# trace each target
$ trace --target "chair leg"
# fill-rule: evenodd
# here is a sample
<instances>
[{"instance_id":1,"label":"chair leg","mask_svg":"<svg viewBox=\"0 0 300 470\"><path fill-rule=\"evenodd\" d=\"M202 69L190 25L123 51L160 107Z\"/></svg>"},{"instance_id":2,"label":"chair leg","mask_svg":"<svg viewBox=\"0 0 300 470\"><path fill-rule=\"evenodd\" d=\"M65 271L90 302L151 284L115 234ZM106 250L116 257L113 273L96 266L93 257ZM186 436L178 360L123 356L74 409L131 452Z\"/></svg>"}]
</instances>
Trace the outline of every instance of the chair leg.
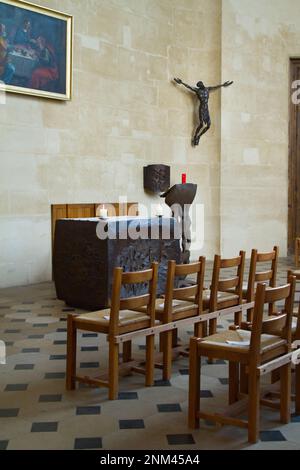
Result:
<instances>
[{"instance_id":1,"label":"chair leg","mask_svg":"<svg viewBox=\"0 0 300 470\"><path fill-rule=\"evenodd\" d=\"M240 392L244 394L248 394L248 376L246 370L246 366L243 364L241 364L240 367Z\"/></svg>"},{"instance_id":2,"label":"chair leg","mask_svg":"<svg viewBox=\"0 0 300 470\"><path fill-rule=\"evenodd\" d=\"M179 330L175 329L173 330L172 331L172 348L176 348L178 345L178 331Z\"/></svg>"},{"instance_id":3,"label":"chair leg","mask_svg":"<svg viewBox=\"0 0 300 470\"><path fill-rule=\"evenodd\" d=\"M146 374L145 385L148 386L153 386L154 382L154 363L155 341L155 335L151 335L146 337Z\"/></svg>"},{"instance_id":4,"label":"chair leg","mask_svg":"<svg viewBox=\"0 0 300 470\"><path fill-rule=\"evenodd\" d=\"M248 441L251 443L255 443L259 440L260 416L260 376L257 375L256 368L252 367L249 371L249 393L248 416Z\"/></svg>"},{"instance_id":5,"label":"chair leg","mask_svg":"<svg viewBox=\"0 0 300 470\"><path fill-rule=\"evenodd\" d=\"M234 324L238 326L240 326L242 322L242 312L236 312L234 315Z\"/></svg>"},{"instance_id":6,"label":"chair leg","mask_svg":"<svg viewBox=\"0 0 300 470\"><path fill-rule=\"evenodd\" d=\"M239 389L239 363L230 361L229 364L229 405L230 405L238 401Z\"/></svg>"},{"instance_id":7,"label":"chair leg","mask_svg":"<svg viewBox=\"0 0 300 470\"><path fill-rule=\"evenodd\" d=\"M296 365L295 372L295 392L296 398L295 407L295 411L296 415L300 415L300 365Z\"/></svg>"},{"instance_id":8,"label":"chair leg","mask_svg":"<svg viewBox=\"0 0 300 470\"><path fill-rule=\"evenodd\" d=\"M72 315L69 315L67 321L67 356L66 379L66 389L70 391L75 389L76 384L75 380L76 370L76 351L77 343L77 330L74 324L73 317Z\"/></svg>"},{"instance_id":9,"label":"chair leg","mask_svg":"<svg viewBox=\"0 0 300 470\"><path fill-rule=\"evenodd\" d=\"M273 384L277 382L281 379L281 373L280 369L275 369L277 370L272 371L271 376L271 383Z\"/></svg>"},{"instance_id":10,"label":"chair leg","mask_svg":"<svg viewBox=\"0 0 300 470\"><path fill-rule=\"evenodd\" d=\"M208 322L206 321L202 323L203 327L202 325L203 333L203 338L207 336L208 336Z\"/></svg>"},{"instance_id":11,"label":"chair leg","mask_svg":"<svg viewBox=\"0 0 300 470\"><path fill-rule=\"evenodd\" d=\"M159 352L162 353L163 351L164 338L164 334L162 333L160 333L159 336Z\"/></svg>"},{"instance_id":12,"label":"chair leg","mask_svg":"<svg viewBox=\"0 0 300 470\"><path fill-rule=\"evenodd\" d=\"M199 419L198 414L200 410L200 395L201 373L201 356L198 355L197 346L197 338L192 338L190 342L189 370L189 402L188 419L188 423L189 427L195 429L199 428Z\"/></svg>"},{"instance_id":13,"label":"chair leg","mask_svg":"<svg viewBox=\"0 0 300 470\"><path fill-rule=\"evenodd\" d=\"M290 422L291 410L291 363L288 363L280 368L280 415L282 423L287 424Z\"/></svg>"},{"instance_id":14,"label":"chair leg","mask_svg":"<svg viewBox=\"0 0 300 470\"><path fill-rule=\"evenodd\" d=\"M126 363L131 361L132 359L132 342L130 341L128 341L123 343L123 363Z\"/></svg>"},{"instance_id":15,"label":"chair leg","mask_svg":"<svg viewBox=\"0 0 300 470\"><path fill-rule=\"evenodd\" d=\"M248 311L247 309L247 322L251 322L252 324L253 320L253 314L254 310L253 309L249 309Z\"/></svg>"},{"instance_id":16,"label":"chair leg","mask_svg":"<svg viewBox=\"0 0 300 470\"><path fill-rule=\"evenodd\" d=\"M204 331L204 324L203 322L199 322L194 325L194 336L198 338L203 338Z\"/></svg>"},{"instance_id":17,"label":"chair leg","mask_svg":"<svg viewBox=\"0 0 300 470\"><path fill-rule=\"evenodd\" d=\"M217 333L217 321L216 319L212 319L210 320L209 321L209 336L213 335ZM212 358L208 359L208 364L212 364L214 363L214 359L210 359Z\"/></svg>"},{"instance_id":18,"label":"chair leg","mask_svg":"<svg viewBox=\"0 0 300 470\"><path fill-rule=\"evenodd\" d=\"M112 339L109 339L109 400L113 400L117 399L118 393L118 385L119 365L119 344L115 344Z\"/></svg>"},{"instance_id":19,"label":"chair leg","mask_svg":"<svg viewBox=\"0 0 300 470\"><path fill-rule=\"evenodd\" d=\"M170 380L171 376L172 368L172 340L173 336L172 335L172 331L165 331L163 335L163 380Z\"/></svg>"},{"instance_id":20,"label":"chair leg","mask_svg":"<svg viewBox=\"0 0 300 470\"><path fill-rule=\"evenodd\" d=\"M209 322L209 335L213 335L216 334L217 330L217 320L215 319L211 319Z\"/></svg>"}]
</instances>

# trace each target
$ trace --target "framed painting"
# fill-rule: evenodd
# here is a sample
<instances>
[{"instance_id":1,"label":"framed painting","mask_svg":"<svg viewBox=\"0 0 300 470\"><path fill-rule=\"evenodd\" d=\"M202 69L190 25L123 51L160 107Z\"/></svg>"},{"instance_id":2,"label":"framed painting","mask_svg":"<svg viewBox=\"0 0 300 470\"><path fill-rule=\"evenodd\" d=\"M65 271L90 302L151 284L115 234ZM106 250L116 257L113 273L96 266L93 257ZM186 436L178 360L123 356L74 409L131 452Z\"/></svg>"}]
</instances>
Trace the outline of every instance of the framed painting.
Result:
<instances>
[{"instance_id":1,"label":"framed painting","mask_svg":"<svg viewBox=\"0 0 300 470\"><path fill-rule=\"evenodd\" d=\"M24 1L18 0L0 0L0 89L4 91L62 100L70 100L72 95L72 58L73 36L73 17L69 15Z\"/></svg>"}]
</instances>

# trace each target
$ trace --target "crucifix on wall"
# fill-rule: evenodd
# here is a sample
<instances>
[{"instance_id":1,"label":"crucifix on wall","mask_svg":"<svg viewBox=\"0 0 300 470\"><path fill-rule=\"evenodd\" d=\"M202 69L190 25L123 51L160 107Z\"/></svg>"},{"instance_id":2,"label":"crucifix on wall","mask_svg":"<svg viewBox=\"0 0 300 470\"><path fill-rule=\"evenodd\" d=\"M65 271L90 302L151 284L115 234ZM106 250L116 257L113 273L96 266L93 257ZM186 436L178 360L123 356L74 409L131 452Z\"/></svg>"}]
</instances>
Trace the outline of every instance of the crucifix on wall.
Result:
<instances>
[{"instance_id":1,"label":"crucifix on wall","mask_svg":"<svg viewBox=\"0 0 300 470\"><path fill-rule=\"evenodd\" d=\"M206 87L202 81L199 81L195 87L193 87L185 83L179 78L174 78L175 82L180 85L182 85L189 90L195 93L200 102L199 111L199 125L196 130L195 134L193 138L192 143L194 146L198 146L201 137L209 130L211 126L211 122L208 104L210 93L219 89L223 87L227 87L233 84L233 81L228 81L220 85Z\"/></svg>"}]
</instances>

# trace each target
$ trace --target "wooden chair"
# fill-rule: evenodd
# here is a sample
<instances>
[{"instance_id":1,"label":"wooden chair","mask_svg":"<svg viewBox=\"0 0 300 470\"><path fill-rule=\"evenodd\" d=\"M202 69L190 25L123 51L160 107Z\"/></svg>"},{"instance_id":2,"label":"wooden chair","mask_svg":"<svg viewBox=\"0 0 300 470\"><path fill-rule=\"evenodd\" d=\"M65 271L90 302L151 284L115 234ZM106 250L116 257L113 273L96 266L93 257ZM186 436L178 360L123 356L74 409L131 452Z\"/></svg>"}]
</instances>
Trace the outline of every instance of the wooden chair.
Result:
<instances>
[{"instance_id":1,"label":"wooden chair","mask_svg":"<svg viewBox=\"0 0 300 470\"><path fill-rule=\"evenodd\" d=\"M297 237L295 240L295 265L297 269L299 266L300 247L300 238Z\"/></svg>"},{"instance_id":2,"label":"wooden chair","mask_svg":"<svg viewBox=\"0 0 300 470\"><path fill-rule=\"evenodd\" d=\"M190 319L190 323L194 324L194 334L199 337L202 336L202 324L193 322L193 317L201 315L202 311L202 301L204 280L205 268L205 257L200 257L198 262L190 264L186 264L176 265L176 261L168 261L168 267L166 287L164 299L157 299L155 309L155 318L165 325L184 319ZM172 356L173 348L172 339L174 328L165 331L161 334L161 338L163 357L163 363L162 367L164 380L169 380L171 376L172 362ZM175 288L175 279L183 276L194 275L197 274L197 280L195 284L190 286ZM139 308L137 311L144 312L144 308Z\"/></svg>"},{"instance_id":3,"label":"wooden chair","mask_svg":"<svg viewBox=\"0 0 300 470\"><path fill-rule=\"evenodd\" d=\"M298 307L293 308L292 336L292 342L300 341L300 302L299 300ZM295 411L296 415L300 415L300 366L298 363L295 367ZM300 271L294 270L289 270L287 274L288 279L292 276L296 277L296 282L300 280Z\"/></svg>"},{"instance_id":4,"label":"wooden chair","mask_svg":"<svg viewBox=\"0 0 300 470\"><path fill-rule=\"evenodd\" d=\"M300 364L296 364L295 367L295 413L296 415L300 415ZM293 339L294 343L296 341L300 341L300 303L299 301L298 315L297 326Z\"/></svg>"},{"instance_id":5,"label":"wooden chair","mask_svg":"<svg viewBox=\"0 0 300 470\"><path fill-rule=\"evenodd\" d=\"M209 312L213 312L231 307L236 305L240 305L243 301L242 294L245 259L245 251L240 251L239 256L231 259L222 259L219 255L215 255L214 262L211 287L210 290L205 290L203 296L203 310L208 310ZM221 271L228 268L236 268L236 275L229 278L221 278ZM217 319L213 319L209 321L209 334L211 335L216 333L217 327ZM235 314L234 324L238 325L241 323L242 317L241 311Z\"/></svg>"},{"instance_id":6,"label":"wooden chair","mask_svg":"<svg viewBox=\"0 0 300 470\"><path fill-rule=\"evenodd\" d=\"M67 377L66 382L67 390L74 390L76 381L99 387L103 386L109 388L109 399L113 400L117 398L118 390L119 360L119 345L122 341L122 335L126 335L125 352L125 361L129 360L129 353L126 354L126 345L130 344L130 332L136 337L139 330L155 326L155 305L158 270L158 263L153 263L151 269L139 272L123 272L123 268L115 268L113 282L111 308L100 311L77 316L69 314L68 321L67 352ZM109 345L109 357L108 380L93 379L76 375L76 354L77 330L89 331L106 334ZM135 368L136 371L145 373L147 386L153 385L154 375L154 334L146 336L146 364L144 372ZM140 284L148 283L148 294L121 299L121 291L124 286ZM145 305L145 313L139 313L134 310Z\"/></svg>"},{"instance_id":7,"label":"wooden chair","mask_svg":"<svg viewBox=\"0 0 300 470\"><path fill-rule=\"evenodd\" d=\"M291 324L295 285L294 277L290 283L282 287L267 289L265 284L259 284L257 288L254 310L254 317L251 331L241 330L234 331L230 330L201 339L193 337L190 342L189 415L189 427L198 428L200 418L224 424L234 425L248 429L248 440L252 443L257 442L259 434L260 392L260 376L280 368L281 380L281 400L280 413L282 422L287 424L290 420L291 381ZM237 408L241 407L239 391L239 378L238 367L240 363L248 367L249 393L247 398L248 414L248 420L239 419L227 413L226 415L205 413L200 408L200 398L201 360L202 356L221 359L229 361L229 402L237 415ZM285 310L282 316L268 319L268 327L277 327L280 322L282 335L278 336L265 333L263 323L264 304L281 300L285 300Z\"/></svg>"},{"instance_id":8,"label":"wooden chair","mask_svg":"<svg viewBox=\"0 0 300 470\"><path fill-rule=\"evenodd\" d=\"M243 298L249 303L254 301L257 284L260 282L269 282L269 287L276 287L277 270L279 253L279 247L275 246L271 252L265 253L261 252L260 254L256 249L253 249L251 254L249 274L248 280L248 284L243 286ZM261 263L266 263L271 262L270 270L264 271L257 271L258 266L257 265ZM253 309L247 312L247 321L251 322L253 315ZM272 314L271 305L269 313Z\"/></svg>"},{"instance_id":9,"label":"wooden chair","mask_svg":"<svg viewBox=\"0 0 300 470\"><path fill-rule=\"evenodd\" d=\"M199 262L190 264L176 265L176 261L169 261L166 288L165 299L163 305L159 306L159 302L157 302L157 307L155 312L156 318L164 324L176 321L195 317L202 314L204 277L205 271L205 258L200 256ZM172 330L162 334L163 358L163 380L169 380L171 376L172 364ZM197 281L195 285L186 287L174 288L175 277L192 275L197 274ZM202 324L198 322L194 324L194 335L200 338L203 334L202 329Z\"/></svg>"}]
</instances>

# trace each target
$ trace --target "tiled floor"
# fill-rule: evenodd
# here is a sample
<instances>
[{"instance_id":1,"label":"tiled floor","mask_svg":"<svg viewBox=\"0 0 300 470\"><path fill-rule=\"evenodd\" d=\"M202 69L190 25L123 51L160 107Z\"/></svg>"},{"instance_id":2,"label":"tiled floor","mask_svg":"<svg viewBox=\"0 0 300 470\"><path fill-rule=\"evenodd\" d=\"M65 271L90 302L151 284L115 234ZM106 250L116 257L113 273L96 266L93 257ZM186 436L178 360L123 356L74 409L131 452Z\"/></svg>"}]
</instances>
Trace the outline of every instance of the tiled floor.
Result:
<instances>
[{"instance_id":1,"label":"tiled floor","mask_svg":"<svg viewBox=\"0 0 300 470\"><path fill-rule=\"evenodd\" d=\"M180 358L174 364L174 372L170 383L161 382L159 369L156 373L156 383L154 388L144 388L143 376L133 375L121 378L119 400L112 402L107 400L107 390L81 387L76 392L65 392L66 322L67 314L72 310L56 299L53 283L47 283L29 287L0 290L0 339L7 343L7 365L0 365L0 449L165 449L300 449L300 417L294 417L289 425L280 425L278 413L267 409L262 410L261 441L253 446L248 446L246 430L227 426L222 428L205 422L197 432L187 428L188 358ZM216 409L226 405L228 376L227 367L222 360L211 365L205 364L202 370L204 374L202 396L208 409ZM78 364L84 374L95 374L99 369L104 369L107 363L107 345L104 337L91 334L79 334ZM285 283L288 260L280 260L279 282ZM143 344L139 341L134 348L136 355L144 355ZM180 331L180 338L187 342L191 331ZM229 323L225 320L221 326L227 328ZM206 276L209 283L211 265Z\"/></svg>"}]
</instances>

